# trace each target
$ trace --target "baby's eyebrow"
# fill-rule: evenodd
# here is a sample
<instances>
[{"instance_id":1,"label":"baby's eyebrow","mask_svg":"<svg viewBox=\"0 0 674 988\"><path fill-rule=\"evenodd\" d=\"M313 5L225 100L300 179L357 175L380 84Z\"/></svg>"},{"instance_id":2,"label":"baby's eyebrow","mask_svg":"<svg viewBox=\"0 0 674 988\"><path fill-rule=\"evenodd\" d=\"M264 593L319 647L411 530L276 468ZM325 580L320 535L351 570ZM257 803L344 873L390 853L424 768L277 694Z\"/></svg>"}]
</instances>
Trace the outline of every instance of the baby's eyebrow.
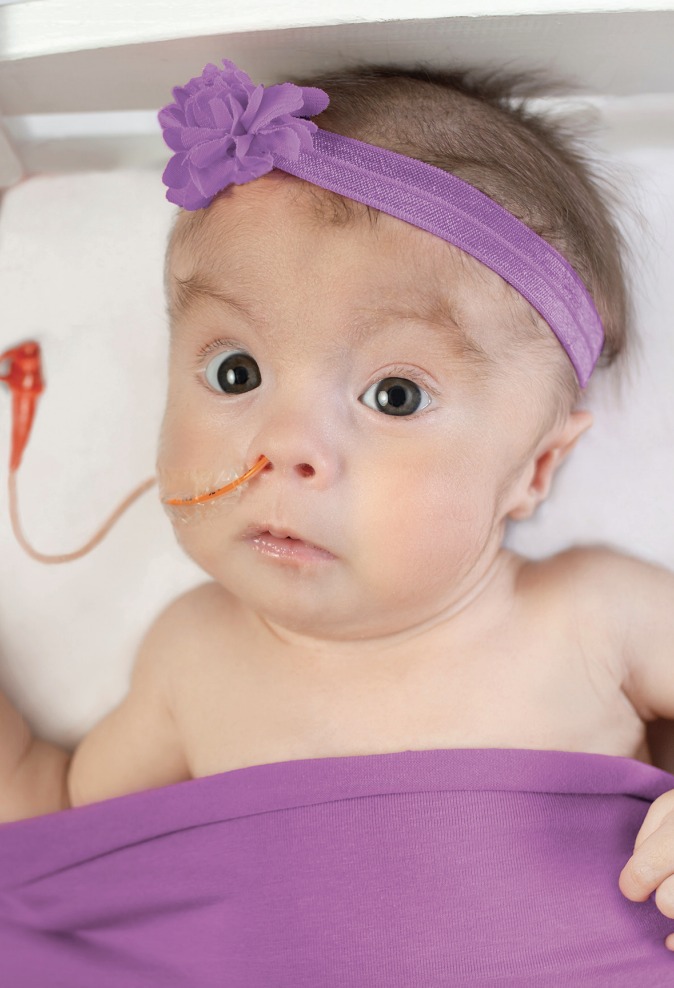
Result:
<instances>
[{"instance_id":1,"label":"baby's eyebrow","mask_svg":"<svg viewBox=\"0 0 674 988\"><path fill-rule=\"evenodd\" d=\"M462 323L455 307L450 300L436 294L432 297L422 296L408 302L385 303L359 310L365 314L346 329L346 334L350 343L357 346L373 336L384 331L385 327L381 322L382 315L394 320L406 320L424 323L433 333L433 341L446 356L457 358L471 359L481 362L492 363L492 358Z\"/></svg>"},{"instance_id":2,"label":"baby's eyebrow","mask_svg":"<svg viewBox=\"0 0 674 988\"><path fill-rule=\"evenodd\" d=\"M213 302L221 306L234 308L249 319L260 318L258 313L253 312L253 308L261 309L259 301L251 298L239 301L227 292L211 285L203 275L196 273L184 279L173 277L172 282L174 290L170 299L170 312L172 320L182 318L188 314L202 302Z\"/></svg>"},{"instance_id":3,"label":"baby's eyebrow","mask_svg":"<svg viewBox=\"0 0 674 988\"><path fill-rule=\"evenodd\" d=\"M433 331L435 343L447 356L468 358L482 362L492 362L492 358L459 321L456 309L451 300L435 293L418 297L407 302L383 302L378 305L360 307L357 319L345 328L345 341L353 346L358 346L386 328L381 322L382 316L394 319L422 322ZM210 302L220 307L232 309L251 321L267 326L268 322L264 315L262 302L248 294L244 297L236 297L225 289L213 286L203 274L195 273L188 278L173 278L175 289L170 311L172 322L176 319L183 318L201 303Z\"/></svg>"}]
</instances>

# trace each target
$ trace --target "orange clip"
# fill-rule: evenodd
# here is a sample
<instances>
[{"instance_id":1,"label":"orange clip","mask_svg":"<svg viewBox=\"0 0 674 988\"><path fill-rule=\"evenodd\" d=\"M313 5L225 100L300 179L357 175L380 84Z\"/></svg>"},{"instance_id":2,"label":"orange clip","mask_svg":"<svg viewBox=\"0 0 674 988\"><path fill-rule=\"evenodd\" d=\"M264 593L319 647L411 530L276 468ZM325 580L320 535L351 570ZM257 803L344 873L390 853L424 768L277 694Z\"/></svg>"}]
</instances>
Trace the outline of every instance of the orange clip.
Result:
<instances>
[{"instance_id":1,"label":"orange clip","mask_svg":"<svg viewBox=\"0 0 674 988\"><path fill-rule=\"evenodd\" d=\"M44 389L44 384L41 372L41 353L39 344L30 340L13 348L0 355L0 362L10 360L9 372L5 375L0 375L0 380L7 382L12 394L12 443L10 461L10 471L17 471L30 434L38 398Z\"/></svg>"}]
</instances>

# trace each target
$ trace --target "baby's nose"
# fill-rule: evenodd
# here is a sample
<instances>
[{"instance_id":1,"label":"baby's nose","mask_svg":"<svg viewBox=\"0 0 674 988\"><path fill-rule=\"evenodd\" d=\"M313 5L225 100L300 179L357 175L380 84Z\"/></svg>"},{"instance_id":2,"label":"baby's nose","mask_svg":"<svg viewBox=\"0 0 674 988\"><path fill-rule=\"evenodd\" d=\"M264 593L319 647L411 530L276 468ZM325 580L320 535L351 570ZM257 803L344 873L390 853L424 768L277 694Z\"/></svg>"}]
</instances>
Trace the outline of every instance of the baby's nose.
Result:
<instances>
[{"instance_id":1,"label":"baby's nose","mask_svg":"<svg viewBox=\"0 0 674 988\"><path fill-rule=\"evenodd\" d=\"M292 467L293 471L300 477L311 477L315 475L316 471L314 467L309 462L301 462L296 464ZM269 461L265 466L261 472L271 472L278 468L271 457L265 453L265 455Z\"/></svg>"},{"instance_id":2,"label":"baby's nose","mask_svg":"<svg viewBox=\"0 0 674 988\"><path fill-rule=\"evenodd\" d=\"M271 406L260 407L249 441L245 463L250 467L262 454L270 461L260 473L260 482L271 482L273 477L273 485L298 484L310 485L315 491L332 486L340 470L343 453L348 447L348 426L336 400L331 401L314 381L312 386L303 388L299 385L286 396L285 400L277 399Z\"/></svg>"},{"instance_id":3,"label":"baby's nose","mask_svg":"<svg viewBox=\"0 0 674 988\"><path fill-rule=\"evenodd\" d=\"M247 465L256 462L263 455L268 461L251 481L252 485L261 484L279 492L288 492L295 488L297 493L303 488L317 492L328 489L335 483L340 470L338 452L330 448L310 450L304 450L304 456L292 456L289 449L273 449L273 444L254 445L245 461ZM306 456L307 452L313 452L314 456Z\"/></svg>"}]
</instances>

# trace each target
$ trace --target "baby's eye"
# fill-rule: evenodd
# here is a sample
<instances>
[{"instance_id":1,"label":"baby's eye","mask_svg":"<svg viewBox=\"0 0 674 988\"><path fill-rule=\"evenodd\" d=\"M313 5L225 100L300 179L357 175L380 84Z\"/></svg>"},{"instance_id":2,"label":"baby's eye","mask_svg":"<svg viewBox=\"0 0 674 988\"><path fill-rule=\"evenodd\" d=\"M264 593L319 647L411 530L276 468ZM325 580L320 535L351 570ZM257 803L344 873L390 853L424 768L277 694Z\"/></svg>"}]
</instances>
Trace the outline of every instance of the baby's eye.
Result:
<instances>
[{"instance_id":1,"label":"baby's eye","mask_svg":"<svg viewBox=\"0 0 674 988\"><path fill-rule=\"evenodd\" d=\"M387 377L375 383L366 391L362 397L363 403L368 404L365 400L371 394L374 405L367 405L388 415L401 416L408 416L421 409L425 409L431 402L431 398L413 382L401 377ZM421 405L422 394L427 396L426 404Z\"/></svg>"},{"instance_id":2,"label":"baby's eye","mask_svg":"<svg viewBox=\"0 0 674 988\"><path fill-rule=\"evenodd\" d=\"M240 352L230 352L224 354L220 353L212 360L208 364L205 370L205 375L208 382L214 389L233 395L245 393L260 385L261 377L257 363L250 355Z\"/></svg>"}]
</instances>

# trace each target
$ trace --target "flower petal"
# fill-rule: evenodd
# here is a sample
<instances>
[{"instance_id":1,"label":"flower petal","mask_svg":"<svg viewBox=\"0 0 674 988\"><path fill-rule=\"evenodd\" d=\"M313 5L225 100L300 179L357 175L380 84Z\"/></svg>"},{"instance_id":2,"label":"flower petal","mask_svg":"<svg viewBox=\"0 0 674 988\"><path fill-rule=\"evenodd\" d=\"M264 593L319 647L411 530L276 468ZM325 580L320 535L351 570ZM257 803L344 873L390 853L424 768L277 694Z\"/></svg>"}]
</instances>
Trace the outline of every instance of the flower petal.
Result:
<instances>
[{"instance_id":1,"label":"flower petal","mask_svg":"<svg viewBox=\"0 0 674 988\"><path fill-rule=\"evenodd\" d=\"M176 104L179 109L182 110L185 103L191 94L191 92L187 86L179 87L181 86L177 86L172 89L172 94Z\"/></svg>"},{"instance_id":2,"label":"flower petal","mask_svg":"<svg viewBox=\"0 0 674 988\"><path fill-rule=\"evenodd\" d=\"M255 135L244 133L246 134L237 135L233 138L235 145L235 152L237 159L244 160L250 154L250 144L255 140Z\"/></svg>"},{"instance_id":3,"label":"flower petal","mask_svg":"<svg viewBox=\"0 0 674 988\"><path fill-rule=\"evenodd\" d=\"M232 94L228 94L226 98L226 104L231 116L231 123L228 129L233 134L241 134L246 132L246 128L242 124L241 120L244 113L244 109L245 105L237 98Z\"/></svg>"},{"instance_id":4,"label":"flower petal","mask_svg":"<svg viewBox=\"0 0 674 988\"><path fill-rule=\"evenodd\" d=\"M274 169L273 161L270 155L259 156L248 155L245 160L245 168L240 168L236 175L232 180L235 184L243 184L260 177Z\"/></svg>"},{"instance_id":5,"label":"flower petal","mask_svg":"<svg viewBox=\"0 0 674 988\"><path fill-rule=\"evenodd\" d=\"M318 126L310 121L299 120L292 118L287 126L298 138L302 151L310 151L313 146L313 134L318 130Z\"/></svg>"},{"instance_id":6,"label":"flower petal","mask_svg":"<svg viewBox=\"0 0 674 988\"><path fill-rule=\"evenodd\" d=\"M213 102L222 102L222 97L214 96L212 90L208 88L193 96L186 106L186 120L188 125L214 129L215 122L211 106Z\"/></svg>"},{"instance_id":7,"label":"flower petal","mask_svg":"<svg viewBox=\"0 0 674 988\"><path fill-rule=\"evenodd\" d=\"M266 94L265 86L259 85L250 96L245 111L241 116L240 121L246 131L250 129L253 123Z\"/></svg>"},{"instance_id":8,"label":"flower petal","mask_svg":"<svg viewBox=\"0 0 674 988\"><path fill-rule=\"evenodd\" d=\"M299 138L292 128L286 126L267 132L262 135L257 135L254 146L254 151L267 150L270 152L295 161L299 155L301 148Z\"/></svg>"},{"instance_id":9,"label":"flower petal","mask_svg":"<svg viewBox=\"0 0 674 988\"><path fill-rule=\"evenodd\" d=\"M185 127L183 130L183 145L185 150L190 150L212 140L223 136L222 130L194 127Z\"/></svg>"},{"instance_id":10,"label":"flower petal","mask_svg":"<svg viewBox=\"0 0 674 988\"><path fill-rule=\"evenodd\" d=\"M164 141L171 150L176 151L184 151L183 139L182 136L184 132L180 127L165 127L163 133Z\"/></svg>"},{"instance_id":11,"label":"flower petal","mask_svg":"<svg viewBox=\"0 0 674 988\"><path fill-rule=\"evenodd\" d=\"M204 196L196 191L192 185L185 189L168 189L166 196L167 200L176 204L188 210L194 210L206 207L210 202L212 198Z\"/></svg>"},{"instance_id":12,"label":"flower petal","mask_svg":"<svg viewBox=\"0 0 674 988\"><path fill-rule=\"evenodd\" d=\"M237 100L230 96L224 97L219 95L211 99L210 110L213 126L219 130L230 131L233 127L234 122L236 118L233 111L236 107L240 113L240 107Z\"/></svg>"},{"instance_id":13,"label":"flower petal","mask_svg":"<svg viewBox=\"0 0 674 988\"><path fill-rule=\"evenodd\" d=\"M185 119L184 114L180 108L174 104L170 104L159 111L157 117L159 122L162 127L181 127L185 125Z\"/></svg>"},{"instance_id":14,"label":"flower petal","mask_svg":"<svg viewBox=\"0 0 674 988\"><path fill-rule=\"evenodd\" d=\"M230 159L227 168L219 168L216 164L209 172L201 171L193 176L194 186L212 199L219 192L233 184L238 185L245 184L273 170L273 162L266 156L262 157L248 156L243 167L241 162L235 159Z\"/></svg>"},{"instance_id":15,"label":"flower petal","mask_svg":"<svg viewBox=\"0 0 674 988\"><path fill-rule=\"evenodd\" d=\"M290 113L301 108L303 102L301 89L292 83L277 84L264 91L259 113L252 127L257 131L267 126L276 118L282 115Z\"/></svg>"},{"instance_id":16,"label":"flower petal","mask_svg":"<svg viewBox=\"0 0 674 988\"><path fill-rule=\"evenodd\" d=\"M190 175L187 160L187 154L183 153L178 153L171 158L166 167L162 176L162 180L164 184L178 188L182 188L190 181Z\"/></svg>"},{"instance_id":17,"label":"flower petal","mask_svg":"<svg viewBox=\"0 0 674 988\"><path fill-rule=\"evenodd\" d=\"M221 61L224 69L219 71L221 76L230 86L237 85L242 89L248 92L252 92L255 87L255 85L250 77L244 70L240 68L231 60L223 59Z\"/></svg>"},{"instance_id":18,"label":"flower petal","mask_svg":"<svg viewBox=\"0 0 674 988\"><path fill-rule=\"evenodd\" d=\"M233 138L229 135L222 136L218 135L217 139L206 141L193 149L190 156L190 164L199 169L205 169L210 168L213 164L219 160L224 160L234 157L234 149L235 143Z\"/></svg>"},{"instance_id":19,"label":"flower petal","mask_svg":"<svg viewBox=\"0 0 674 988\"><path fill-rule=\"evenodd\" d=\"M298 116L308 117L317 115L325 110L329 104L330 100L328 94L319 88L313 87L302 87L304 102L302 113Z\"/></svg>"}]
</instances>

